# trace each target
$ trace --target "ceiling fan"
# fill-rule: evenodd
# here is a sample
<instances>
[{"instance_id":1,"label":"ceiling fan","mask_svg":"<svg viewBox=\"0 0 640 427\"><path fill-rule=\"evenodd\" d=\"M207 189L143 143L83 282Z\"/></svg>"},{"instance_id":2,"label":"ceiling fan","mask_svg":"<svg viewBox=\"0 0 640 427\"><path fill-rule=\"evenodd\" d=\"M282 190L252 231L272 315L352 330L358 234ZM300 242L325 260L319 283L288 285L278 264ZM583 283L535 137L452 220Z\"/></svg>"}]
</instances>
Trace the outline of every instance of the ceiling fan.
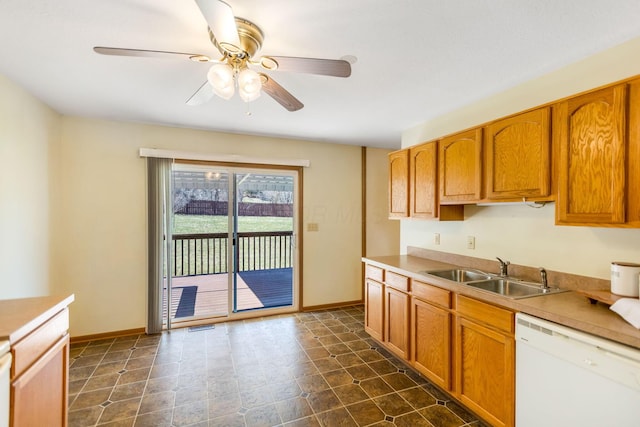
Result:
<instances>
[{"instance_id":1,"label":"ceiling fan","mask_svg":"<svg viewBox=\"0 0 640 427\"><path fill-rule=\"evenodd\" d=\"M257 98L262 90L289 111L299 111L304 105L270 76L262 72L256 72L252 68L259 68L269 71L279 70L339 77L350 77L352 67L348 61L340 60L282 56L267 56L255 57L262 45L264 38L262 30L255 24L245 19L234 16L232 8L222 0L195 0L208 25L209 37L222 56L218 60L202 54L97 46L92 49L99 54L120 56L181 58L203 63L214 63L207 75L207 81L185 102L189 105L200 105L210 100L214 94L228 100L234 95L236 87L242 99L247 102Z\"/></svg>"}]
</instances>

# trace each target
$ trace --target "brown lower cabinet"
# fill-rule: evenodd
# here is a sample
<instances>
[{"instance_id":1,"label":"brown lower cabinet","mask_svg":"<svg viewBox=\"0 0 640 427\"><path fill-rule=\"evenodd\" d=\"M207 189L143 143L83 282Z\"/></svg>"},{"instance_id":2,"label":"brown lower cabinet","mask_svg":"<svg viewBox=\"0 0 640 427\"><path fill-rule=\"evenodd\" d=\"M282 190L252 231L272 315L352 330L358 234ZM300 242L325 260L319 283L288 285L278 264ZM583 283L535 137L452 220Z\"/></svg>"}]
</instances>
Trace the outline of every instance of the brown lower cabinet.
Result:
<instances>
[{"instance_id":1,"label":"brown lower cabinet","mask_svg":"<svg viewBox=\"0 0 640 427\"><path fill-rule=\"evenodd\" d=\"M364 327L366 332L379 342L384 340L383 330L384 326L384 285L377 281L368 278L365 283L365 305L367 308L365 314Z\"/></svg>"},{"instance_id":2,"label":"brown lower cabinet","mask_svg":"<svg viewBox=\"0 0 640 427\"><path fill-rule=\"evenodd\" d=\"M410 360L415 369L431 380L435 384L446 390L452 390L451 369L451 339L452 333L451 292L414 279L412 285L411 324L411 356Z\"/></svg>"},{"instance_id":3,"label":"brown lower cabinet","mask_svg":"<svg viewBox=\"0 0 640 427\"><path fill-rule=\"evenodd\" d=\"M411 321L411 361L416 370L423 374L435 384L446 390L451 390L451 315L448 310L437 306L414 296L412 300Z\"/></svg>"},{"instance_id":4,"label":"brown lower cabinet","mask_svg":"<svg viewBox=\"0 0 640 427\"><path fill-rule=\"evenodd\" d=\"M389 350L403 359L409 359L409 320L410 306L409 304L410 298L408 294L404 292L387 285L385 289L385 338L384 342Z\"/></svg>"},{"instance_id":5,"label":"brown lower cabinet","mask_svg":"<svg viewBox=\"0 0 640 427\"><path fill-rule=\"evenodd\" d=\"M57 296L38 297L9 300L0 300L0 339L9 341L12 360L10 371L10 398L9 427L29 427L33 426L60 427L67 427L69 353L69 311L67 307L75 299L72 295L67 297Z\"/></svg>"},{"instance_id":6,"label":"brown lower cabinet","mask_svg":"<svg viewBox=\"0 0 640 427\"><path fill-rule=\"evenodd\" d=\"M450 291L379 267L367 266L365 284L365 330L386 348L401 358L436 385L448 392L471 410L495 427L513 427L515 423L515 365L514 312L465 296ZM384 283L372 280L371 275L379 279L385 278Z\"/></svg>"},{"instance_id":7,"label":"brown lower cabinet","mask_svg":"<svg viewBox=\"0 0 640 427\"><path fill-rule=\"evenodd\" d=\"M455 359L454 366L456 382L453 392L463 404L495 426L505 427L515 425L515 343L513 329L513 312L463 296L457 295L457 315L455 319Z\"/></svg>"},{"instance_id":8,"label":"brown lower cabinet","mask_svg":"<svg viewBox=\"0 0 640 427\"><path fill-rule=\"evenodd\" d=\"M12 426L16 427L23 426L67 426L67 377L69 346L69 336L67 334L60 339L26 371L12 382L11 386L12 406Z\"/></svg>"}]
</instances>

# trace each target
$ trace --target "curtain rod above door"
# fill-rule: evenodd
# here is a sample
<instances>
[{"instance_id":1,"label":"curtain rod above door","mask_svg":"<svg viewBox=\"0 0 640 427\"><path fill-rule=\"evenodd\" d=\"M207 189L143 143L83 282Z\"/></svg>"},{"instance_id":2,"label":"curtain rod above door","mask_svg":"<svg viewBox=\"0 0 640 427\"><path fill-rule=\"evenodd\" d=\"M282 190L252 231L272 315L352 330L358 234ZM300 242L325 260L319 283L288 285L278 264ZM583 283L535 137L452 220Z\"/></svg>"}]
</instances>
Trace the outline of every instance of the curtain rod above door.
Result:
<instances>
[{"instance_id":1,"label":"curtain rod above door","mask_svg":"<svg viewBox=\"0 0 640 427\"><path fill-rule=\"evenodd\" d=\"M210 154L158 149L146 148L140 148L139 156L142 157L165 158L179 160L191 160L236 163L262 164L269 165L310 167L310 160L298 159L266 158L246 156L233 154Z\"/></svg>"}]
</instances>

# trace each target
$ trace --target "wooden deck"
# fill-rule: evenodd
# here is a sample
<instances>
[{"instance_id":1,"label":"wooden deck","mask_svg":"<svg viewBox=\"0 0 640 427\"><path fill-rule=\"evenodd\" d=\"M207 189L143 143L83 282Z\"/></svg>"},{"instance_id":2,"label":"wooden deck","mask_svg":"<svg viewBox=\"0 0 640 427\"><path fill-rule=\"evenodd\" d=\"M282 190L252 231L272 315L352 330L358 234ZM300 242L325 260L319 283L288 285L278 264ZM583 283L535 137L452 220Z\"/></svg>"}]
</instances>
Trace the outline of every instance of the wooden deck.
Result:
<instances>
[{"instance_id":1,"label":"wooden deck","mask_svg":"<svg viewBox=\"0 0 640 427\"><path fill-rule=\"evenodd\" d=\"M172 283L171 320L190 318L224 316L228 314L228 275L225 273L195 276L173 277ZM239 272L237 280L237 310L241 311L264 308L292 305L292 268L287 268L279 269Z\"/></svg>"}]
</instances>

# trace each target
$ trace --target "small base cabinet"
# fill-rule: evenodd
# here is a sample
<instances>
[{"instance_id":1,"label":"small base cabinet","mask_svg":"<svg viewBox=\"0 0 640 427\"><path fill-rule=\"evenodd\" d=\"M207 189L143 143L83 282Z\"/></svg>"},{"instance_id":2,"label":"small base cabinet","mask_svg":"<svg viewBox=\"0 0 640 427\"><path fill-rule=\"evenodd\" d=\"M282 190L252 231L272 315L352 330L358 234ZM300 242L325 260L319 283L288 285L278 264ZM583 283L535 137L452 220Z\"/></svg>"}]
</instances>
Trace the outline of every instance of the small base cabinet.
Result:
<instances>
[{"instance_id":1,"label":"small base cabinet","mask_svg":"<svg viewBox=\"0 0 640 427\"><path fill-rule=\"evenodd\" d=\"M10 373L10 400L9 427L29 427L33 426L60 427L67 427L69 364L69 311L67 307L75 299L72 295L67 297L52 296L7 300L0 300L0 339L9 341L12 358Z\"/></svg>"},{"instance_id":2,"label":"small base cabinet","mask_svg":"<svg viewBox=\"0 0 640 427\"><path fill-rule=\"evenodd\" d=\"M67 334L59 340L40 358L11 384L12 406L12 426L16 427L23 426L67 426L67 396L68 392L67 379L69 351L69 336Z\"/></svg>"},{"instance_id":3,"label":"small base cabinet","mask_svg":"<svg viewBox=\"0 0 640 427\"><path fill-rule=\"evenodd\" d=\"M384 326L384 269L368 264L365 267L365 287L364 291L365 307L365 316L364 325L365 331L377 340L382 341L384 340L383 330Z\"/></svg>"},{"instance_id":4,"label":"small base cabinet","mask_svg":"<svg viewBox=\"0 0 640 427\"><path fill-rule=\"evenodd\" d=\"M384 339L383 331L384 325L384 285L374 280L366 279L365 288L365 316L364 327L365 331L375 339L382 342Z\"/></svg>"},{"instance_id":5,"label":"small base cabinet","mask_svg":"<svg viewBox=\"0 0 640 427\"><path fill-rule=\"evenodd\" d=\"M391 271L385 271L384 318L384 342L389 350L404 359L409 359L409 317L410 309L409 300L410 282L409 278Z\"/></svg>"},{"instance_id":6,"label":"small base cabinet","mask_svg":"<svg viewBox=\"0 0 640 427\"><path fill-rule=\"evenodd\" d=\"M387 344L387 348L400 357L404 359L409 359L409 295L406 293L393 288L389 286L385 286L385 344Z\"/></svg>"},{"instance_id":7,"label":"small base cabinet","mask_svg":"<svg viewBox=\"0 0 640 427\"><path fill-rule=\"evenodd\" d=\"M409 344L410 340L409 333L410 307L410 282L408 277L368 264L365 267L365 307L364 328L366 332L398 356L408 360L409 356Z\"/></svg>"},{"instance_id":8,"label":"small base cabinet","mask_svg":"<svg viewBox=\"0 0 640 427\"><path fill-rule=\"evenodd\" d=\"M412 285L413 293L411 300L411 363L414 368L428 378L435 384L448 391L452 390L451 375L451 329L450 292L418 281L413 281Z\"/></svg>"},{"instance_id":9,"label":"small base cabinet","mask_svg":"<svg viewBox=\"0 0 640 427\"><path fill-rule=\"evenodd\" d=\"M515 358L514 313L470 298L457 295L457 314L455 322L455 375L456 381L454 393L462 403L497 427L513 427L515 423Z\"/></svg>"}]
</instances>

